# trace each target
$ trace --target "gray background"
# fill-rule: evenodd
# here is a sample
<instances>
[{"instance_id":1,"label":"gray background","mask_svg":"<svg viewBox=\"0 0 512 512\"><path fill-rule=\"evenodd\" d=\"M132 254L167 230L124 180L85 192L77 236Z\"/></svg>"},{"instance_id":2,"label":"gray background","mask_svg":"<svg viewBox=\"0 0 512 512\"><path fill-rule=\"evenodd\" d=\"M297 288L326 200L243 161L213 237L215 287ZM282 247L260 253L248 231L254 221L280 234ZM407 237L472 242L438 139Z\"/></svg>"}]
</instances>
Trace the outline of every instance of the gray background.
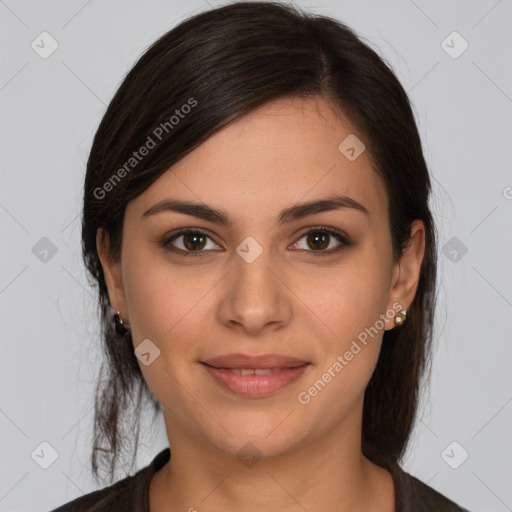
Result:
<instances>
[{"instance_id":1,"label":"gray background","mask_svg":"<svg viewBox=\"0 0 512 512\"><path fill-rule=\"evenodd\" d=\"M45 511L94 489L87 464L91 439L93 386L100 359L95 304L81 263L79 211L85 164L95 130L108 103L126 72L147 46L188 15L222 4L214 1L112 1L88 0L41 1L0 0L1 110L0 267L1 363L0 428L0 511ZM433 207L440 235L440 287L431 389L424 399L404 468L472 511L499 512L512 511L512 389L511 380L512 274L511 269L512 174L509 166L512 135L512 83L511 68L512 0L444 1L435 0L335 1L296 1L298 5L343 20L365 38L393 67L412 100L434 183ZM155 429L147 422L136 467L144 467L167 443L161 420ZM39 465L46 462L30 455L43 449L48 458L52 450L42 442L49 443L59 456L46 470ZM48 50L51 43L44 31L59 43L56 51L45 59L31 47L32 41ZM465 40L470 45L461 55Z\"/></svg>"}]
</instances>

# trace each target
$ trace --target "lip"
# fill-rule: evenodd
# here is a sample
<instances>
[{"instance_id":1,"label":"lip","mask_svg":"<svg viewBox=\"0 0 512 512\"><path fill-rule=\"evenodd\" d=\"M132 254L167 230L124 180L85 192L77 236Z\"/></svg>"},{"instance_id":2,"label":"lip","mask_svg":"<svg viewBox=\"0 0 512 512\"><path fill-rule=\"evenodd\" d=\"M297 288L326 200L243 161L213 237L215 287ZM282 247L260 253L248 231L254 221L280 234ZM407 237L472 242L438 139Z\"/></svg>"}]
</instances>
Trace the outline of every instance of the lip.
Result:
<instances>
[{"instance_id":1,"label":"lip","mask_svg":"<svg viewBox=\"0 0 512 512\"><path fill-rule=\"evenodd\" d=\"M200 362L216 383L234 394L251 398L258 398L271 395L289 385L300 377L310 365L310 363L293 357L274 354L268 354L256 356L250 356L243 354L229 354ZM270 369L272 373L242 375L240 369L252 369L257 370Z\"/></svg>"}]
</instances>

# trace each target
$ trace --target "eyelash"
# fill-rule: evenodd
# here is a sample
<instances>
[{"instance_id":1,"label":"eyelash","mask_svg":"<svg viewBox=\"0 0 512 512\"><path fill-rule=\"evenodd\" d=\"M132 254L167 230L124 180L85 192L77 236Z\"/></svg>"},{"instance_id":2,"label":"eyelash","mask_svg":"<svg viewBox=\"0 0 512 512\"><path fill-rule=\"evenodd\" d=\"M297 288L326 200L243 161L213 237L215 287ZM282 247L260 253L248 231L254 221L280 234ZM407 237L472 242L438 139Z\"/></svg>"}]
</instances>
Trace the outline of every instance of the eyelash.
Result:
<instances>
[{"instance_id":1,"label":"eyelash","mask_svg":"<svg viewBox=\"0 0 512 512\"><path fill-rule=\"evenodd\" d=\"M334 236L334 238L342 243L337 247L328 251L323 250L317 251L307 250L314 256L328 256L338 252L352 245L351 241L344 233L333 228L328 228L323 226L319 226L309 230L302 234L297 240L297 242L311 233L315 233L319 232ZM203 235L213 241L211 237L204 232L194 228L184 228L173 234L165 237L161 240L160 245L165 249L170 252L182 255L186 257L197 257L203 255L201 254L208 251L203 250L193 251L185 251L172 246L172 242L181 236L189 234Z\"/></svg>"}]
</instances>

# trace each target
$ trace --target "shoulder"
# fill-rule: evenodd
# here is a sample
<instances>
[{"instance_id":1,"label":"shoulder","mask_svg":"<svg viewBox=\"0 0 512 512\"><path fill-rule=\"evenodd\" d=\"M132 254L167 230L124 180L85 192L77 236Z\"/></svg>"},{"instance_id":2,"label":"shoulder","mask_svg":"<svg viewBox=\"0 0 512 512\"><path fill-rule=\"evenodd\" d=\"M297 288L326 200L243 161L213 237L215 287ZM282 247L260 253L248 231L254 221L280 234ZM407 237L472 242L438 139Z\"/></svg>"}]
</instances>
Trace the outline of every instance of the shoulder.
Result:
<instances>
[{"instance_id":1,"label":"shoulder","mask_svg":"<svg viewBox=\"0 0 512 512\"><path fill-rule=\"evenodd\" d=\"M118 510L124 510L128 511L133 505L133 493L140 481L141 471L135 475L126 477L112 485L77 498L53 510L52 512L104 512ZM115 503L115 509L112 507Z\"/></svg>"},{"instance_id":2,"label":"shoulder","mask_svg":"<svg viewBox=\"0 0 512 512\"><path fill-rule=\"evenodd\" d=\"M397 467L392 471L395 484L397 507L397 512L470 512L447 497L408 473Z\"/></svg>"},{"instance_id":3,"label":"shoulder","mask_svg":"<svg viewBox=\"0 0 512 512\"><path fill-rule=\"evenodd\" d=\"M123 479L109 486L82 496L75 499L51 511L52 512L116 512L120 511L125 512L147 512L149 509L149 485L153 474L170 458L170 450L167 448L156 455L151 463L134 474Z\"/></svg>"}]
</instances>

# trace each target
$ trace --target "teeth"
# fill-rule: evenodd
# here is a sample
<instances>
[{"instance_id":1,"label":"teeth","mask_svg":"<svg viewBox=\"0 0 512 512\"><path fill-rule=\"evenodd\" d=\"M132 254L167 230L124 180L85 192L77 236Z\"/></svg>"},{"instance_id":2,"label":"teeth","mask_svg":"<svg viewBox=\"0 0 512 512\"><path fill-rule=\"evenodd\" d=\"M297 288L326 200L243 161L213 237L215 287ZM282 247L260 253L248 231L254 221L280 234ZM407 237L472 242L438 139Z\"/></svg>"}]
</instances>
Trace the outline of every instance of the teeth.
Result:
<instances>
[{"instance_id":1,"label":"teeth","mask_svg":"<svg viewBox=\"0 0 512 512\"><path fill-rule=\"evenodd\" d=\"M276 368L274 369L230 369L228 370L232 372L243 376L255 374L258 375L269 375L280 371L280 369Z\"/></svg>"},{"instance_id":2,"label":"teeth","mask_svg":"<svg viewBox=\"0 0 512 512\"><path fill-rule=\"evenodd\" d=\"M255 374L258 375L268 375L274 372L275 372L275 368L274 370L270 369L255 369Z\"/></svg>"}]
</instances>

